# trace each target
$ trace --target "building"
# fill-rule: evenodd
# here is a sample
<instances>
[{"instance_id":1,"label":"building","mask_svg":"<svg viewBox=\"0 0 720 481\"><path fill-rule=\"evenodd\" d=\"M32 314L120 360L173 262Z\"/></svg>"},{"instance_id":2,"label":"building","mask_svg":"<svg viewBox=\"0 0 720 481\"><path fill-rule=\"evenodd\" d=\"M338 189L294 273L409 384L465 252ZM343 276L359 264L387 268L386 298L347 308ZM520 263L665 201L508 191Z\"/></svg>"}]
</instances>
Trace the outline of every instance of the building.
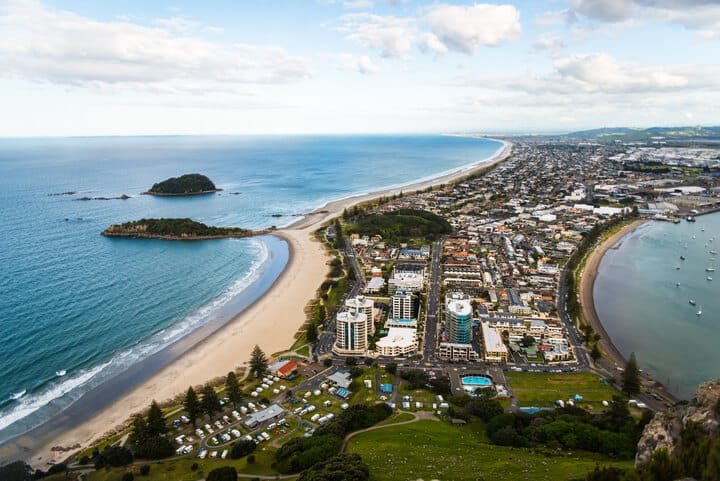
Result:
<instances>
[{"instance_id":1,"label":"building","mask_svg":"<svg viewBox=\"0 0 720 481\"><path fill-rule=\"evenodd\" d=\"M326 381L333 384L339 388L343 388L347 389L351 385L352 381L352 376L348 372L340 370L334 373L326 378Z\"/></svg>"},{"instance_id":2,"label":"building","mask_svg":"<svg viewBox=\"0 0 720 481\"><path fill-rule=\"evenodd\" d=\"M508 350L504 343L500 334L497 329L490 327L489 323L483 321L482 325L482 329L484 344L484 359L488 362L507 362Z\"/></svg>"},{"instance_id":3,"label":"building","mask_svg":"<svg viewBox=\"0 0 720 481\"><path fill-rule=\"evenodd\" d=\"M473 349L471 344L460 344L456 343L442 342L439 347L438 353L438 357L443 360L462 361L474 361L478 360L479 356Z\"/></svg>"},{"instance_id":4,"label":"building","mask_svg":"<svg viewBox=\"0 0 720 481\"><path fill-rule=\"evenodd\" d=\"M413 354L417 351L418 343L416 329L396 327L391 327L388 331L388 335L377 341L376 346L376 354L383 356L400 356Z\"/></svg>"},{"instance_id":5,"label":"building","mask_svg":"<svg viewBox=\"0 0 720 481\"><path fill-rule=\"evenodd\" d=\"M399 290L392 295L390 299L390 315L389 317L397 319L413 319L415 314L414 303L414 296L410 291Z\"/></svg>"},{"instance_id":6,"label":"building","mask_svg":"<svg viewBox=\"0 0 720 481\"><path fill-rule=\"evenodd\" d=\"M363 312L351 311L342 311L337 314L336 342L332 350L338 354L355 355L362 355L366 352L368 344L367 316Z\"/></svg>"},{"instance_id":7,"label":"building","mask_svg":"<svg viewBox=\"0 0 720 481\"><path fill-rule=\"evenodd\" d=\"M243 422L247 427L252 429L262 423L282 415L285 411L282 407L276 404L272 404L267 408L251 414L244 419Z\"/></svg>"},{"instance_id":8,"label":"building","mask_svg":"<svg viewBox=\"0 0 720 481\"><path fill-rule=\"evenodd\" d=\"M364 313L367 318L367 331L369 335L375 332L374 324L374 302L370 299L366 298L363 296L359 296L345 300L345 305L348 309Z\"/></svg>"},{"instance_id":9,"label":"building","mask_svg":"<svg viewBox=\"0 0 720 481\"><path fill-rule=\"evenodd\" d=\"M446 314L445 329L448 342L460 344L470 344L472 335L472 306L465 296L456 294L452 294L446 298Z\"/></svg>"}]
</instances>

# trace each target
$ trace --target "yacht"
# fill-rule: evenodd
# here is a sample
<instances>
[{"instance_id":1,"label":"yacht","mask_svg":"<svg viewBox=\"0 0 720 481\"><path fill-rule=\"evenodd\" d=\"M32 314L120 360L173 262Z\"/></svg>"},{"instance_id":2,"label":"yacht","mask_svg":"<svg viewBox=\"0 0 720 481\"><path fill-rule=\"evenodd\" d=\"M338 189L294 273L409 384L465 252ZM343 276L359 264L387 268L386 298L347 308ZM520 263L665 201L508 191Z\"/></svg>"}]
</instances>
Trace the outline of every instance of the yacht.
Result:
<instances>
[{"instance_id":1,"label":"yacht","mask_svg":"<svg viewBox=\"0 0 720 481\"><path fill-rule=\"evenodd\" d=\"M700 308L696 313L697 316L701 316L702 314L702 309Z\"/></svg>"},{"instance_id":2,"label":"yacht","mask_svg":"<svg viewBox=\"0 0 720 481\"><path fill-rule=\"evenodd\" d=\"M696 305L696 300L694 299L690 299L689 302L692 305Z\"/></svg>"},{"instance_id":3,"label":"yacht","mask_svg":"<svg viewBox=\"0 0 720 481\"><path fill-rule=\"evenodd\" d=\"M713 278L709 276L706 278L708 281L712 281L713 279Z\"/></svg>"}]
</instances>

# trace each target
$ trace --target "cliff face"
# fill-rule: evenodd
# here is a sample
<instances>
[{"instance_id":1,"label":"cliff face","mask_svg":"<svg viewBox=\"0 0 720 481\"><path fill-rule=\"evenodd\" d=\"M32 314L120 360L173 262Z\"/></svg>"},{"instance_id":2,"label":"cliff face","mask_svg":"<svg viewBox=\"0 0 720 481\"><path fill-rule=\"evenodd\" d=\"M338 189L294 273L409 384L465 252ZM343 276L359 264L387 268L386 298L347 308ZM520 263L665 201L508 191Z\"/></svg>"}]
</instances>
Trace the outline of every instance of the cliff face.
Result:
<instances>
[{"instance_id":1,"label":"cliff face","mask_svg":"<svg viewBox=\"0 0 720 481\"><path fill-rule=\"evenodd\" d=\"M661 449L666 449L671 456L676 456L682 430L691 422L698 423L707 435L720 435L720 413L718 413L718 401L720 397L720 380L713 380L700 385L697 390L695 398L688 404L675 406L664 411L657 413L653 419L645 428L638 445L635 463L636 467L649 461L655 451Z\"/></svg>"}]
</instances>

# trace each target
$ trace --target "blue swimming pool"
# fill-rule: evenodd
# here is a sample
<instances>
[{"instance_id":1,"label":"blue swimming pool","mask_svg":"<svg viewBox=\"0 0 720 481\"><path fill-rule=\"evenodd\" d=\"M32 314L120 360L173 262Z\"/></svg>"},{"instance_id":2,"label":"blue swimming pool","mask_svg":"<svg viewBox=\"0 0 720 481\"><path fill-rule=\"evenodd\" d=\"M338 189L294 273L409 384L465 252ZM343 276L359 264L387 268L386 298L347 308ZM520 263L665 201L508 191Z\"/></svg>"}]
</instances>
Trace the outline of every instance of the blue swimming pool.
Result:
<instances>
[{"instance_id":1,"label":"blue swimming pool","mask_svg":"<svg viewBox=\"0 0 720 481\"><path fill-rule=\"evenodd\" d=\"M492 381L488 377L480 376L466 376L462 378L462 384L465 386L492 386Z\"/></svg>"}]
</instances>

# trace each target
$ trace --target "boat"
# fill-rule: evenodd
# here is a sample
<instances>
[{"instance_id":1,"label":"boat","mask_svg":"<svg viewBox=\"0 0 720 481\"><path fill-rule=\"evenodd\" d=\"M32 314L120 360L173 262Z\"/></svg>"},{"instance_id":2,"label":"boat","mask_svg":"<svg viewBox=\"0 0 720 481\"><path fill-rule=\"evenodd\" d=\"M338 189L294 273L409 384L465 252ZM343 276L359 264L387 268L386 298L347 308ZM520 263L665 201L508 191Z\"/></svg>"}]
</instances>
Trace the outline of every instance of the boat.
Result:
<instances>
[{"instance_id":1,"label":"boat","mask_svg":"<svg viewBox=\"0 0 720 481\"><path fill-rule=\"evenodd\" d=\"M676 270L680 270L681 267L678 265L676 266L675 267Z\"/></svg>"},{"instance_id":2,"label":"boat","mask_svg":"<svg viewBox=\"0 0 720 481\"><path fill-rule=\"evenodd\" d=\"M710 266L706 267L706 272L713 272L715 271L714 267Z\"/></svg>"},{"instance_id":3,"label":"boat","mask_svg":"<svg viewBox=\"0 0 720 481\"><path fill-rule=\"evenodd\" d=\"M710 254L715 255L717 255L717 251L715 250L710 250Z\"/></svg>"},{"instance_id":4,"label":"boat","mask_svg":"<svg viewBox=\"0 0 720 481\"><path fill-rule=\"evenodd\" d=\"M702 309L700 308L696 313L697 316L701 316L702 314Z\"/></svg>"},{"instance_id":5,"label":"boat","mask_svg":"<svg viewBox=\"0 0 720 481\"><path fill-rule=\"evenodd\" d=\"M691 216L687 216L686 218L687 222L696 222L695 217Z\"/></svg>"},{"instance_id":6,"label":"boat","mask_svg":"<svg viewBox=\"0 0 720 481\"><path fill-rule=\"evenodd\" d=\"M708 276L706 279L709 281L712 281L713 280L712 277Z\"/></svg>"},{"instance_id":7,"label":"boat","mask_svg":"<svg viewBox=\"0 0 720 481\"><path fill-rule=\"evenodd\" d=\"M25 395L27 391L25 390L21 390L23 391L17 392L12 394L10 398L12 400L17 400L24 396Z\"/></svg>"},{"instance_id":8,"label":"boat","mask_svg":"<svg viewBox=\"0 0 720 481\"><path fill-rule=\"evenodd\" d=\"M680 258L680 260L685 260L686 259L685 256L681 255Z\"/></svg>"},{"instance_id":9,"label":"boat","mask_svg":"<svg viewBox=\"0 0 720 481\"><path fill-rule=\"evenodd\" d=\"M676 287L680 287L681 283L680 285L680 282L677 282L676 285Z\"/></svg>"},{"instance_id":10,"label":"boat","mask_svg":"<svg viewBox=\"0 0 720 481\"><path fill-rule=\"evenodd\" d=\"M690 299L689 302L692 305L696 305L696 300L692 299Z\"/></svg>"},{"instance_id":11,"label":"boat","mask_svg":"<svg viewBox=\"0 0 720 481\"><path fill-rule=\"evenodd\" d=\"M55 372L56 376L61 377L66 375L67 371L65 370L59 370Z\"/></svg>"}]
</instances>

